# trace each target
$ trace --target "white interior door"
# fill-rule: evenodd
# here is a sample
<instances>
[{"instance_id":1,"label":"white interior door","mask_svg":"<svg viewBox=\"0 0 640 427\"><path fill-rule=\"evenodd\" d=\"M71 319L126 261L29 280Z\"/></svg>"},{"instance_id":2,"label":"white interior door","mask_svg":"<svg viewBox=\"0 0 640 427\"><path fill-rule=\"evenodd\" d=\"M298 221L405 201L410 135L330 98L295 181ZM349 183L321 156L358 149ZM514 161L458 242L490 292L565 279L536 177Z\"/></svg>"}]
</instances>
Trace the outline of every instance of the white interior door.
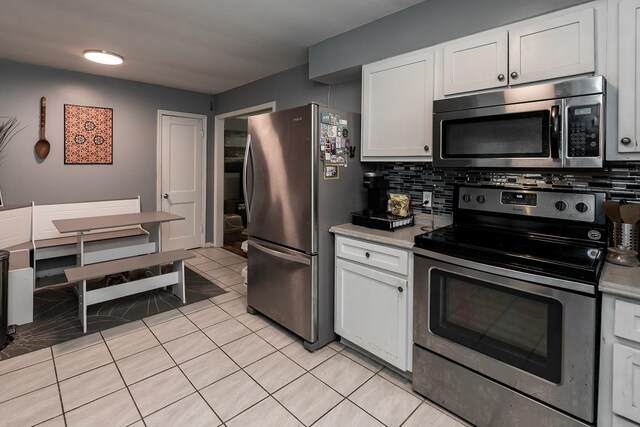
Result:
<instances>
[{"instance_id":1,"label":"white interior door","mask_svg":"<svg viewBox=\"0 0 640 427\"><path fill-rule=\"evenodd\" d=\"M204 242L203 207L203 166L204 128L203 119L185 116L166 115L161 114L161 183L160 190L161 210L185 217L183 221L174 221L163 225L162 236L162 251L182 248L187 249L202 246Z\"/></svg>"}]
</instances>

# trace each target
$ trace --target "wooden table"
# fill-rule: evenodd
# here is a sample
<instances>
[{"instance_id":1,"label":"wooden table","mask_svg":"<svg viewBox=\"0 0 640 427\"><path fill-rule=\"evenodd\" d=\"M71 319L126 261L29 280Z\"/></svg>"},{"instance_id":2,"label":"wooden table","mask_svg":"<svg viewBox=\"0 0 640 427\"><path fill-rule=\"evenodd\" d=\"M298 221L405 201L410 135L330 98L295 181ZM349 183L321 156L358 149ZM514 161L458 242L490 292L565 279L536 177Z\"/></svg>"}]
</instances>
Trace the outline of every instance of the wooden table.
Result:
<instances>
[{"instance_id":1,"label":"wooden table","mask_svg":"<svg viewBox=\"0 0 640 427\"><path fill-rule=\"evenodd\" d=\"M162 211L147 212L124 214L53 220L53 223L60 233L70 233L74 232L78 234L78 265L82 266L103 261L128 257L138 255L142 253L161 252L161 223L184 219L184 217ZM155 226L156 230L155 237L157 243L149 243L142 245L134 245L120 248L97 251L88 255L84 249L84 237L87 232L98 230L135 225L144 224Z\"/></svg>"},{"instance_id":2,"label":"wooden table","mask_svg":"<svg viewBox=\"0 0 640 427\"><path fill-rule=\"evenodd\" d=\"M184 260L195 256L183 249L166 252L161 252L161 224L166 222L185 219L183 217L162 211L137 213L54 220L53 223L60 233L78 233L78 267L66 269L65 274L70 282L76 282L79 300L79 318L84 332L87 332L87 306L137 293L172 285L172 292L185 304L186 300L184 281ZM139 224L153 225L156 229L156 242L116 247L86 253L84 249L84 235L91 231L130 226ZM152 267L157 266L157 275L134 280L124 283L91 290L87 290L87 280L93 279L120 272ZM161 272L161 264L173 263L173 272Z\"/></svg>"}]
</instances>

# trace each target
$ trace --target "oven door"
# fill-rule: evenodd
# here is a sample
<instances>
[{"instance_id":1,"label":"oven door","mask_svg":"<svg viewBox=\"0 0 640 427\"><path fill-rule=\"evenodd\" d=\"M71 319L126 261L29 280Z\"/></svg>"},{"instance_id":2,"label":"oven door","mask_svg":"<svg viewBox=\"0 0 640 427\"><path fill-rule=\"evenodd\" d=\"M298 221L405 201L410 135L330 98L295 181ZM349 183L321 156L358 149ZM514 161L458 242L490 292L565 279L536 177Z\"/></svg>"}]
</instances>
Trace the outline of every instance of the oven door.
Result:
<instances>
[{"instance_id":1,"label":"oven door","mask_svg":"<svg viewBox=\"0 0 640 427\"><path fill-rule=\"evenodd\" d=\"M588 421L593 420L595 363L596 301L593 297L518 280L515 270L512 278L466 268L462 259L459 266L416 255L415 262L414 318L414 342L420 346L515 389Z\"/></svg>"},{"instance_id":2,"label":"oven door","mask_svg":"<svg viewBox=\"0 0 640 427\"><path fill-rule=\"evenodd\" d=\"M562 108L562 100L533 102L435 113L433 127L435 144L433 162L435 167L493 167L562 168L562 121L560 115Z\"/></svg>"}]
</instances>

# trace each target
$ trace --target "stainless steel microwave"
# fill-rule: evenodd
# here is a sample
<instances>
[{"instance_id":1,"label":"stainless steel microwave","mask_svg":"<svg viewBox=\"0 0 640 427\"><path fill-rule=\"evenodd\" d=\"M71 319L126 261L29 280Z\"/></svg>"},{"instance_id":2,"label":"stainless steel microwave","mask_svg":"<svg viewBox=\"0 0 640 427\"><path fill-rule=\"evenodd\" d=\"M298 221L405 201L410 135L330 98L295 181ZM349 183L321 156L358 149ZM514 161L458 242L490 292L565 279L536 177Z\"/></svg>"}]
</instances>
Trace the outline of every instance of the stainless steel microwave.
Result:
<instances>
[{"instance_id":1,"label":"stainless steel microwave","mask_svg":"<svg viewBox=\"0 0 640 427\"><path fill-rule=\"evenodd\" d=\"M606 80L601 76L569 80L434 101L433 116L434 144L433 167L522 168L602 168L604 158Z\"/></svg>"}]
</instances>

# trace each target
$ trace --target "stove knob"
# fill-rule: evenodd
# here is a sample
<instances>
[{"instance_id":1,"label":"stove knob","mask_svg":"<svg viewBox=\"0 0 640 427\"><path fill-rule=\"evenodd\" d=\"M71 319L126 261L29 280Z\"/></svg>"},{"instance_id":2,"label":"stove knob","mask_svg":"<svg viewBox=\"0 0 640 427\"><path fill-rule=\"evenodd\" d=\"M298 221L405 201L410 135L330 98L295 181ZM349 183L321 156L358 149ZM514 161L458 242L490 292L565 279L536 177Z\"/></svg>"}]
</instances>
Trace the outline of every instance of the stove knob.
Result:
<instances>
[{"instance_id":1,"label":"stove knob","mask_svg":"<svg viewBox=\"0 0 640 427\"><path fill-rule=\"evenodd\" d=\"M560 200L555 203L555 208L559 211L563 211L567 209L567 203L561 200Z\"/></svg>"},{"instance_id":2,"label":"stove knob","mask_svg":"<svg viewBox=\"0 0 640 427\"><path fill-rule=\"evenodd\" d=\"M470 203L471 198L472 197L468 194L464 194L462 197L463 201L468 203L469 201Z\"/></svg>"},{"instance_id":3,"label":"stove knob","mask_svg":"<svg viewBox=\"0 0 640 427\"><path fill-rule=\"evenodd\" d=\"M476 199L478 203L485 203L486 199L484 195L478 195Z\"/></svg>"},{"instance_id":4,"label":"stove knob","mask_svg":"<svg viewBox=\"0 0 640 427\"><path fill-rule=\"evenodd\" d=\"M588 205L582 202L580 202L575 205L575 208L578 212L583 213L587 212L589 209Z\"/></svg>"}]
</instances>

